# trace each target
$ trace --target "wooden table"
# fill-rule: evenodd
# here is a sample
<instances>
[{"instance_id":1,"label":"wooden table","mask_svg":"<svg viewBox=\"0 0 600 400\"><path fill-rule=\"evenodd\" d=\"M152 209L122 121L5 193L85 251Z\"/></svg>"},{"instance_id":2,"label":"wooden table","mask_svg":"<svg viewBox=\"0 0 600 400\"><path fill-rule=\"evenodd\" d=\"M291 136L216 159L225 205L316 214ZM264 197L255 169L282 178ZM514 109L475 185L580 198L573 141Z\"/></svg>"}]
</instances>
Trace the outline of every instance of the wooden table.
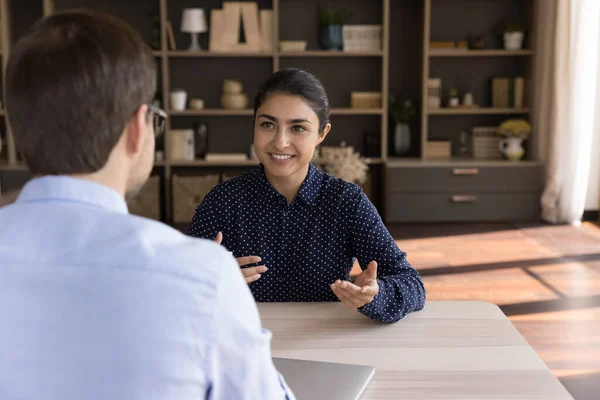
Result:
<instances>
[{"instance_id":1,"label":"wooden table","mask_svg":"<svg viewBox=\"0 0 600 400\"><path fill-rule=\"evenodd\" d=\"M411 314L395 324L390 325L373 322L357 312L349 311L339 303L259 303L259 309L264 327L273 333L272 346L273 356L278 357L370 365L376 368L375 374L361 399L553 399L573 399L497 306L485 302L463 301L430 301L422 311Z\"/></svg>"}]
</instances>

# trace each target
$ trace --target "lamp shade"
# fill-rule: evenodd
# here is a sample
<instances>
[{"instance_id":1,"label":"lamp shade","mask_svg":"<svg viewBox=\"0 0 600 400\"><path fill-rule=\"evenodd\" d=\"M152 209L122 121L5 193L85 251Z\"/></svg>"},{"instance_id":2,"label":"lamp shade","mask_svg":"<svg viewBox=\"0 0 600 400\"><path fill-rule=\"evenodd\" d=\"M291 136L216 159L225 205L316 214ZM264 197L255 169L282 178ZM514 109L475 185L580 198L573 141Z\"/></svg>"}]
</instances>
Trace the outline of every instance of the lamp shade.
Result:
<instances>
[{"instance_id":1,"label":"lamp shade","mask_svg":"<svg viewBox=\"0 0 600 400\"><path fill-rule=\"evenodd\" d=\"M181 30L182 32L191 33L202 33L207 31L207 24L205 14L203 9L197 8L185 8L182 13Z\"/></svg>"}]
</instances>

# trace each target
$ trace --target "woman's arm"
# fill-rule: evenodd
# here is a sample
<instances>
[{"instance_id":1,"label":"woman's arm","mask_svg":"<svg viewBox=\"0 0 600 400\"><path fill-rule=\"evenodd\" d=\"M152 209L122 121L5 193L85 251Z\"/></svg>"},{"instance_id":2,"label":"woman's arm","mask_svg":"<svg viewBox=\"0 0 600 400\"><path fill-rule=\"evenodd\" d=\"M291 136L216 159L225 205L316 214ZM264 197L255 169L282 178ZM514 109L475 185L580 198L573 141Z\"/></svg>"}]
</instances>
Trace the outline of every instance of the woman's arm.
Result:
<instances>
[{"instance_id":1,"label":"woman's arm","mask_svg":"<svg viewBox=\"0 0 600 400\"><path fill-rule=\"evenodd\" d=\"M223 203L219 195L220 191L218 187L215 187L206 195L201 203L197 207L187 232L188 237L189 236L214 240L219 232L221 232L225 235L225 229L227 224L226 217L221 207Z\"/></svg>"},{"instance_id":2,"label":"woman's arm","mask_svg":"<svg viewBox=\"0 0 600 400\"><path fill-rule=\"evenodd\" d=\"M360 312L374 320L385 322L396 322L411 312L421 310L424 306L426 298L425 289L419 273L412 267L406 259L406 253L400 250L381 219L376 209L363 192L361 191L356 201L355 211L350 220L351 238L351 248L361 267L364 271L372 260L377 261L377 282L379 286L379 292L370 303L358 308Z\"/></svg>"}]
</instances>

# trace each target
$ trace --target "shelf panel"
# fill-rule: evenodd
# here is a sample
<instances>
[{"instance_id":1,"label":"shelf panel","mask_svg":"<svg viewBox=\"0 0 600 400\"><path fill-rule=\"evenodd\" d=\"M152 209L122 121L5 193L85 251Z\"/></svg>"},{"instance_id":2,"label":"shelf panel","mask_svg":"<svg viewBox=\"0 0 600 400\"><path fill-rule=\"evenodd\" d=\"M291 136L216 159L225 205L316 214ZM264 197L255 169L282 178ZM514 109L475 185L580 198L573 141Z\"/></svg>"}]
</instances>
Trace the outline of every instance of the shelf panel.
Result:
<instances>
[{"instance_id":1,"label":"shelf panel","mask_svg":"<svg viewBox=\"0 0 600 400\"><path fill-rule=\"evenodd\" d=\"M481 107L477 108L450 108L430 109L426 111L430 115L483 115L506 114L527 114L532 111L528 108L498 108Z\"/></svg>"},{"instance_id":2,"label":"shelf panel","mask_svg":"<svg viewBox=\"0 0 600 400\"><path fill-rule=\"evenodd\" d=\"M310 51L292 52L280 52L279 57L284 58L288 58L295 57L293 58L304 57L383 57L384 53L382 51L360 52L331 51L309 50Z\"/></svg>"},{"instance_id":3,"label":"shelf panel","mask_svg":"<svg viewBox=\"0 0 600 400\"><path fill-rule=\"evenodd\" d=\"M154 56L159 57L163 56L164 55L162 51L158 50L153 50L152 53Z\"/></svg>"},{"instance_id":4,"label":"shelf panel","mask_svg":"<svg viewBox=\"0 0 600 400\"><path fill-rule=\"evenodd\" d=\"M225 166L255 166L259 165L259 160L251 160L249 159L244 161L217 161L195 160L191 161L179 160L173 160L169 161L170 166L175 167L194 167ZM361 158L369 165L376 165L384 163L381 158ZM155 162L155 166L157 165Z\"/></svg>"},{"instance_id":5,"label":"shelf panel","mask_svg":"<svg viewBox=\"0 0 600 400\"><path fill-rule=\"evenodd\" d=\"M221 52L199 51L168 51L167 54L168 57L178 57L205 58L209 57L216 58L227 58L231 57L236 58L268 58L273 56L273 52Z\"/></svg>"},{"instance_id":6,"label":"shelf panel","mask_svg":"<svg viewBox=\"0 0 600 400\"><path fill-rule=\"evenodd\" d=\"M256 166L260 164L258 160L249 160L231 161L217 161L195 160L191 161L181 160L174 160L168 161L172 167L198 167L221 166Z\"/></svg>"},{"instance_id":7,"label":"shelf panel","mask_svg":"<svg viewBox=\"0 0 600 400\"><path fill-rule=\"evenodd\" d=\"M254 110L252 109L234 110L224 109L206 109L202 110L196 110L174 111L168 111L168 115L173 116L253 116Z\"/></svg>"},{"instance_id":8,"label":"shelf panel","mask_svg":"<svg viewBox=\"0 0 600 400\"><path fill-rule=\"evenodd\" d=\"M534 53L530 50L505 50L501 49L481 50L461 50L439 49L429 49L429 57L501 57L526 56L530 56Z\"/></svg>"},{"instance_id":9,"label":"shelf panel","mask_svg":"<svg viewBox=\"0 0 600 400\"><path fill-rule=\"evenodd\" d=\"M342 108L331 108L330 111L330 115L380 115L383 113L383 109L376 108L368 109L364 109Z\"/></svg>"},{"instance_id":10,"label":"shelf panel","mask_svg":"<svg viewBox=\"0 0 600 400\"><path fill-rule=\"evenodd\" d=\"M13 164L9 164L5 162L0 162L0 171L28 171L28 167L25 164L21 163Z\"/></svg>"},{"instance_id":11,"label":"shelf panel","mask_svg":"<svg viewBox=\"0 0 600 400\"><path fill-rule=\"evenodd\" d=\"M393 158L389 158L384 164L388 167L442 167L446 166L453 167L465 166L470 167L528 167L541 165L541 161L527 160L516 161L502 160L491 160L468 158L454 158L442 160L438 159Z\"/></svg>"}]
</instances>

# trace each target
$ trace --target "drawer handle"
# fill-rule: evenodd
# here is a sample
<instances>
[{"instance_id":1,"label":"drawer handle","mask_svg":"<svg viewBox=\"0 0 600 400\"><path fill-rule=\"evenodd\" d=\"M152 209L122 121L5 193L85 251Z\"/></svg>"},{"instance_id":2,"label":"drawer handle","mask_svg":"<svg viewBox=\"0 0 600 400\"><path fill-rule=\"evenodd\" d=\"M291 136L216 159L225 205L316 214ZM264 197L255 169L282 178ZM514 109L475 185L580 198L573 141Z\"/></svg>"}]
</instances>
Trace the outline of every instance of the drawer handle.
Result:
<instances>
[{"instance_id":1,"label":"drawer handle","mask_svg":"<svg viewBox=\"0 0 600 400\"><path fill-rule=\"evenodd\" d=\"M453 174L456 175L478 175L479 171L479 169L477 168L454 168L453 170Z\"/></svg>"},{"instance_id":2,"label":"drawer handle","mask_svg":"<svg viewBox=\"0 0 600 400\"><path fill-rule=\"evenodd\" d=\"M455 203L471 203L476 202L477 198L476 196L470 195L453 195L452 197L452 201Z\"/></svg>"}]
</instances>

